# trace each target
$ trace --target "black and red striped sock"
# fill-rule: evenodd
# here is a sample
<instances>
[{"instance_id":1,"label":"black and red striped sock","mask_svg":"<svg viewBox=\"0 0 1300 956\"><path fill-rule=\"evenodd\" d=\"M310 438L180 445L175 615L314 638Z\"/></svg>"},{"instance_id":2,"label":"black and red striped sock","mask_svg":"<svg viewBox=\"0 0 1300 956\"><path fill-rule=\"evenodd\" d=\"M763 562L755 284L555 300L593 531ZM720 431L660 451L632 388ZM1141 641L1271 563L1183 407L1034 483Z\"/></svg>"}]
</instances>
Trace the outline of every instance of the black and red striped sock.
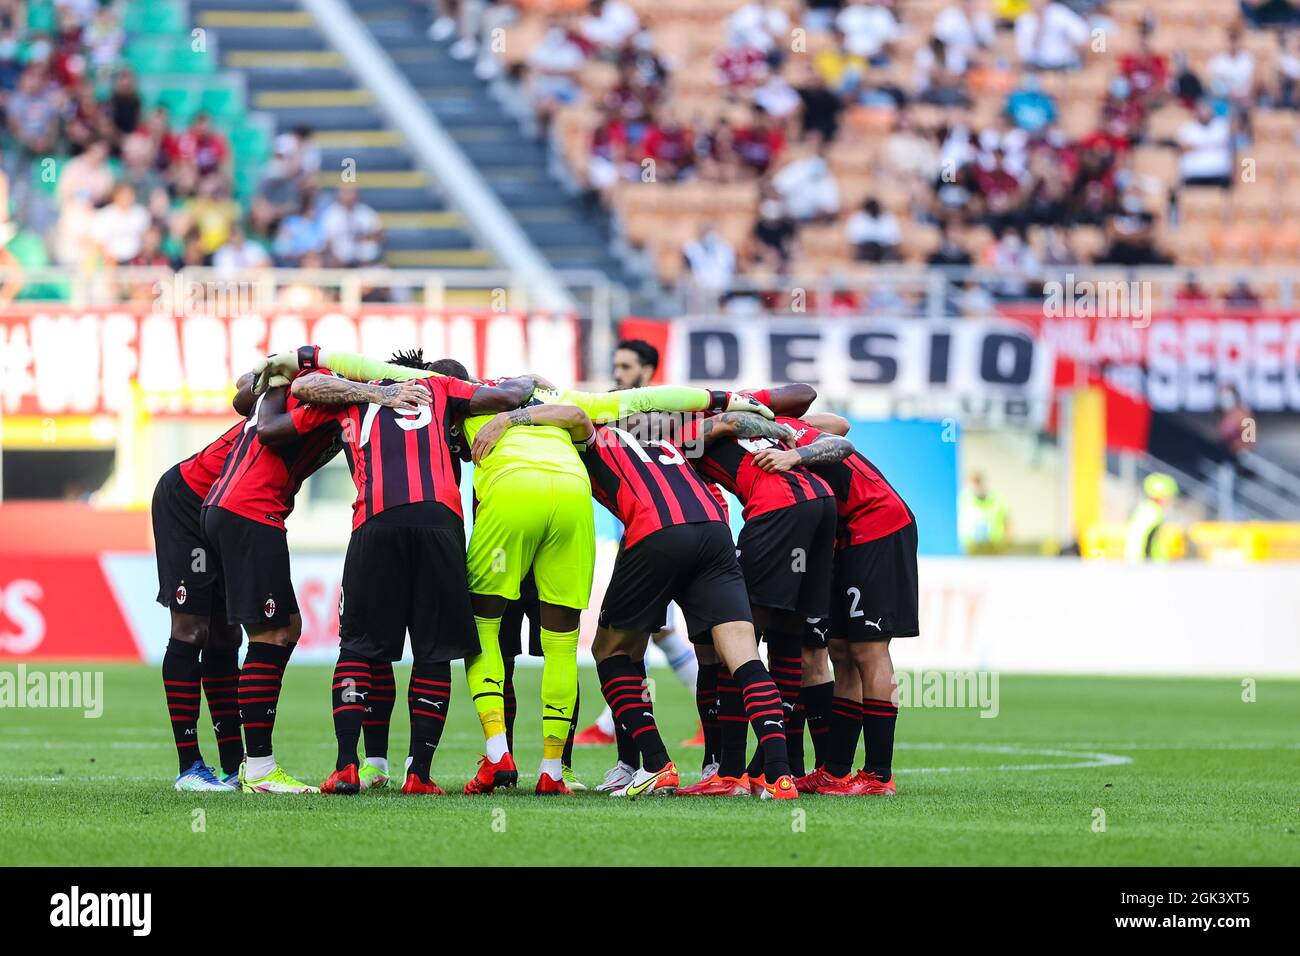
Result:
<instances>
[{"instance_id":1,"label":"black and red striped sock","mask_svg":"<svg viewBox=\"0 0 1300 956\"><path fill-rule=\"evenodd\" d=\"M507 749L513 753L513 733L517 710L517 700L513 680L516 662L516 657L507 655L503 661L505 674L503 690L504 709L507 743Z\"/></svg>"},{"instance_id":2,"label":"black and red striped sock","mask_svg":"<svg viewBox=\"0 0 1300 956\"><path fill-rule=\"evenodd\" d=\"M841 778L849 774L852 768L859 738L863 725L862 705L859 701L847 698L836 697L832 699L831 716L831 729L826 761L824 766L828 773Z\"/></svg>"},{"instance_id":3,"label":"black and red striped sock","mask_svg":"<svg viewBox=\"0 0 1300 956\"><path fill-rule=\"evenodd\" d=\"M804 770L803 739L803 726L801 720L795 733L792 727L791 717L798 707L802 677L802 640L801 635L775 631L769 626L765 638L768 644L768 670L780 693L786 726L787 750L792 774L802 777Z\"/></svg>"},{"instance_id":4,"label":"black and red striped sock","mask_svg":"<svg viewBox=\"0 0 1300 956\"><path fill-rule=\"evenodd\" d=\"M718 676L720 664L700 664L697 670L696 703L705 743L702 761L702 768L719 762L721 748L718 697Z\"/></svg>"},{"instance_id":5,"label":"black and red striped sock","mask_svg":"<svg viewBox=\"0 0 1300 956\"><path fill-rule=\"evenodd\" d=\"M201 702L201 678L200 649L196 646L169 638L162 664L162 676L166 701L179 763L179 772L183 772L202 758L198 743L197 726Z\"/></svg>"},{"instance_id":6,"label":"black and red striped sock","mask_svg":"<svg viewBox=\"0 0 1300 956\"><path fill-rule=\"evenodd\" d=\"M734 680L739 689L747 717L758 738L759 744L764 756L764 774L769 782L791 773L785 735L784 714L780 692L760 660L745 662L734 674Z\"/></svg>"},{"instance_id":7,"label":"black and red striped sock","mask_svg":"<svg viewBox=\"0 0 1300 956\"><path fill-rule=\"evenodd\" d=\"M719 776L738 779L745 772L745 762L748 725L739 689L733 675L725 666L720 666L717 681L720 731Z\"/></svg>"},{"instance_id":8,"label":"black and red striped sock","mask_svg":"<svg viewBox=\"0 0 1300 956\"><path fill-rule=\"evenodd\" d=\"M272 755L272 740L277 705L282 685L284 672L293 650L293 645L283 646L262 642L250 642L240 674L238 693L239 711L245 739L245 752L250 757L268 757Z\"/></svg>"},{"instance_id":9,"label":"black and red striped sock","mask_svg":"<svg viewBox=\"0 0 1300 956\"><path fill-rule=\"evenodd\" d=\"M450 703L451 685L451 670L449 661L430 664L416 664L412 671L408 695L411 730L410 753L413 759L408 772L415 773L422 782L429 782L431 762L442 735Z\"/></svg>"},{"instance_id":10,"label":"black and red striped sock","mask_svg":"<svg viewBox=\"0 0 1300 956\"><path fill-rule=\"evenodd\" d=\"M652 773L661 770L670 761L657 726L644 675L644 664L632 661L625 655L617 655L598 663L598 675L601 681L602 693L611 711L616 729L621 729L637 750L630 765L641 766Z\"/></svg>"},{"instance_id":11,"label":"black and red striped sock","mask_svg":"<svg viewBox=\"0 0 1300 956\"><path fill-rule=\"evenodd\" d=\"M892 774L892 762L898 707L887 700L867 698L862 701L863 713L863 734L865 742L865 757L863 769L887 782Z\"/></svg>"},{"instance_id":12,"label":"black and red striped sock","mask_svg":"<svg viewBox=\"0 0 1300 956\"><path fill-rule=\"evenodd\" d=\"M222 774L229 775L237 772L244 753L239 714L238 699L239 662L237 649L215 651L208 647L201 654L202 683L217 743Z\"/></svg>"},{"instance_id":13,"label":"black and red striped sock","mask_svg":"<svg viewBox=\"0 0 1300 956\"><path fill-rule=\"evenodd\" d=\"M831 708L833 696L834 682L829 681L820 684L801 687L800 698L806 721L808 735L811 739L814 753L814 767L821 767L826 763L831 726Z\"/></svg>"},{"instance_id":14,"label":"black and red striped sock","mask_svg":"<svg viewBox=\"0 0 1300 956\"><path fill-rule=\"evenodd\" d=\"M366 756L387 759L391 720L395 704L395 681L391 662L371 660L369 664L371 686L369 695L366 699L362 723Z\"/></svg>"},{"instance_id":15,"label":"black and red striped sock","mask_svg":"<svg viewBox=\"0 0 1300 956\"><path fill-rule=\"evenodd\" d=\"M333 675L331 691L333 722L337 743L336 771L351 765L359 764L358 743L362 733L367 701L373 692L372 676L370 662L362 656L346 650L340 652Z\"/></svg>"}]
</instances>

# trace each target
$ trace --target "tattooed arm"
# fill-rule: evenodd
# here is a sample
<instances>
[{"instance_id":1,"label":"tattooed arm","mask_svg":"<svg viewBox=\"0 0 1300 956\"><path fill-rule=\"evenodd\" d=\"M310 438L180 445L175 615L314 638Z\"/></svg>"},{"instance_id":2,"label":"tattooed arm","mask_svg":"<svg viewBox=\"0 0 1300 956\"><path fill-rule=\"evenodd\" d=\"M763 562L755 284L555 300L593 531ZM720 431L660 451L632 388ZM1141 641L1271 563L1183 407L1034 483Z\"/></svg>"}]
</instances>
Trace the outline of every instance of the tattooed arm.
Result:
<instances>
[{"instance_id":1,"label":"tattooed arm","mask_svg":"<svg viewBox=\"0 0 1300 956\"><path fill-rule=\"evenodd\" d=\"M747 412L725 412L702 421L698 435L699 440L707 447L715 441L727 438L767 438L783 444L788 443L792 437L792 431L788 426L766 419L760 415Z\"/></svg>"},{"instance_id":2,"label":"tattooed arm","mask_svg":"<svg viewBox=\"0 0 1300 956\"><path fill-rule=\"evenodd\" d=\"M427 387L414 382L403 382L380 385L355 382L332 375L318 374L307 374L294 379L289 390L301 402L322 405L373 404L396 408L401 411L414 411L423 405L430 405L433 399Z\"/></svg>"},{"instance_id":3,"label":"tattooed arm","mask_svg":"<svg viewBox=\"0 0 1300 956\"><path fill-rule=\"evenodd\" d=\"M489 453L506 430L515 426L538 425L550 425L566 429L575 445L585 445L594 433L594 425L586 412L579 406L539 404L499 413L480 428L475 437L472 450L472 460L477 464Z\"/></svg>"},{"instance_id":4,"label":"tattooed arm","mask_svg":"<svg viewBox=\"0 0 1300 956\"><path fill-rule=\"evenodd\" d=\"M855 450L851 441L844 437L823 433L807 445L792 449L767 449L761 450L753 455L754 463L765 472L772 473L785 472L796 466L812 467L835 463L843 460Z\"/></svg>"}]
</instances>

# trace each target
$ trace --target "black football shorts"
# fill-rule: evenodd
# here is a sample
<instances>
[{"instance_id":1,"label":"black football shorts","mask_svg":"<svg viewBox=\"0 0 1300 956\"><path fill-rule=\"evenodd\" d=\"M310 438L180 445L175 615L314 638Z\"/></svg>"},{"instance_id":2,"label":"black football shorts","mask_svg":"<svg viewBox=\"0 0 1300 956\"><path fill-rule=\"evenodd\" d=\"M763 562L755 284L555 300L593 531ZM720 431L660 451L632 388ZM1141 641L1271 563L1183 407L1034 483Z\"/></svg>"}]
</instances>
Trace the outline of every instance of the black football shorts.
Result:
<instances>
[{"instance_id":1,"label":"black football shorts","mask_svg":"<svg viewBox=\"0 0 1300 956\"><path fill-rule=\"evenodd\" d=\"M843 548L836 552L833 591L832 637L857 642L919 636L917 549L918 543L917 526L914 522L880 539Z\"/></svg>"},{"instance_id":2,"label":"black football shorts","mask_svg":"<svg viewBox=\"0 0 1300 956\"><path fill-rule=\"evenodd\" d=\"M215 505L202 508L202 529L226 596L227 621L251 628L285 627L299 610L291 578L289 550L284 529L250 519Z\"/></svg>"},{"instance_id":3,"label":"black football shorts","mask_svg":"<svg viewBox=\"0 0 1300 956\"><path fill-rule=\"evenodd\" d=\"M160 479L153 494L151 510L153 535L159 582L157 602L173 611L210 618L214 612L224 614L225 597L217 563L212 558L201 528L202 498L191 489L180 474L179 466L173 466Z\"/></svg>"},{"instance_id":4,"label":"black football shorts","mask_svg":"<svg viewBox=\"0 0 1300 956\"><path fill-rule=\"evenodd\" d=\"M822 618L830 615L831 585L837 516L834 498L827 497L800 502L747 520L738 537L739 559L753 607L793 612L804 618Z\"/></svg>"}]
</instances>

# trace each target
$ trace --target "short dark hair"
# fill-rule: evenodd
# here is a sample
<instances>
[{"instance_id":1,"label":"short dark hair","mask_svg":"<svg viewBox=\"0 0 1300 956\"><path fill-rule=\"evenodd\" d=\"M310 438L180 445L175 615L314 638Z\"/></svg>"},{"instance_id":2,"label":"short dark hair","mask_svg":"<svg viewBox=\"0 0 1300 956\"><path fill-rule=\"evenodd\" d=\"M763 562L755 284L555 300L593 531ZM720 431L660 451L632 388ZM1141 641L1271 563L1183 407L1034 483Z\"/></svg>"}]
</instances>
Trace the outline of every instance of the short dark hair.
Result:
<instances>
[{"instance_id":1,"label":"short dark hair","mask_svg":"<svg viewBox=\"0 0 1300 956\"><path fill-rule=\"evenodd\" d=\"M432 370L432 364L425 361L421 347L409 350L395 352L389 360L391 364L417 369Z\"/></svg>"},{"instance_id":2,"label":"short dark hair","mask_svg":"<svg viewBox=\"0 0 1300 956\"><path fill-rule=\"evenodd\" d=\"M472 381L471 377L466 367L459 361L449 358L443 358L431 363L427 366L431 371L445 376L459 379L465 381Z\"/></svg>"},{"instance_id":3,"label":"short dark hair","mask_svg":"<svg viewBox=\"0 0 1300 956\"><path fill-rule=\"evenodd\" d=\"M656 369L659 367L659 350L643 339L623 339L616 347L616 351L625 349L635 353L642 365L646 365Z\"/></svg>"}]
</instances>

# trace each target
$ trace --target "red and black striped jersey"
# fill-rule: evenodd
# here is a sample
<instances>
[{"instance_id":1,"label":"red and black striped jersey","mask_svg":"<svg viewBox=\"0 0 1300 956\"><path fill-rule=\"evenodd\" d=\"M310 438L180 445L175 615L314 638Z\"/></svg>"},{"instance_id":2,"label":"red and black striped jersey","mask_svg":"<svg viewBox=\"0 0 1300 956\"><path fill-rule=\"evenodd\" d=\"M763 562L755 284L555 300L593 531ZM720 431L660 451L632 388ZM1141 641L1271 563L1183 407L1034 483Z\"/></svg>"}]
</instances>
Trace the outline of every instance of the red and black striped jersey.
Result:
<instances>
[{"instance_id":1,"label":"red and black striped jersey","mask_svg":"<svg viewBox=\"0 0 1300 956\"><path fill-rule=\"evenodd\" d=\"M743 506L742 516L747 520L753 517L816 498L833 497L833 491L822 478L803 467L796 467L782 473L770 474L754 465L751 454L764 449L779 447L778 443L766 438L717 440L691 461L703 477L720 485L739 499ZM682 447L698 447L696 437L704 419L697 416L687 422L680 439Z\"/></svg>"},{"instance_id":2,"label":"red and black striped jersey","mask_svg":"<svg viewBox=\"0 0 1300 956\"><path fill-rule=\"evenodd\" d=\"M667 441L640 442L633 434L615 426L598 426L581 456L590 476L593 496L625 526L623 547L631 547L649 535L666 527L708 521L726 522L725 513L706 484L693 470L679 447Z\"/></svg>"},{"instance_id":3,"label":"red and black striped jersey","mask_svg":"<svg viewBox=\"0 0 1300 956\"><path fill-rule=\"evenodd\" d=\"M246 422L241 420L230 427L220 436L201 450L178 464L181 476L186 483L201 499L206 497L211 488L219 478L226 460L244 430Z\"/></svg>"},{"instance_id":4,"label":"red and black striped jersey","mask_svg":"<svg viewBox=\"0 0 1300 956\"><path fill-rule=\"evenodd\" d=\"M342 406L331 410L342 424L344 448L358 494L353 506L353 529L386 509L428 501L441 503L463 518L459 486L460 468L448 445L449 428L468 413L470 399L480 385L449 377L432 376L417 381L429 390L433 403L410 412L374 404Z\"/></svg>"},{"instance_id":5,"label":"red and black striped jersey","mask_svg":"<svg viewBox=\"0 0 1300 956\"><path fill-rule=\"evenodd\" d=\"M257 420L265 395L259 397L227 457L220 476L208 492L203 505L219 507L255 521L281 528L294 506L294 499L304 480L333 458L341 450L340 429L332 410L305 404L289 394L285 406L298 436L292 441L274 448L263 444L257 437Z\"/></svg>"},{"instance_id":6,"label":"red and black striped jersey","mask_svg":"<svg viewBox=\"0 0 1300 956\"><path fill-rule=\"evenodd\" d=\"M855 451L840 462L813 466L810 470L825 479L835 493L838 515L837 546L845 547L879 539L905 527L914 520L914 516L899 494L892 488L878 468L859 452ZM825 433L799 419L778 416L777 421L791 426L796 432L796 447L805 447Z\"/></svg>"}]
</instances>

